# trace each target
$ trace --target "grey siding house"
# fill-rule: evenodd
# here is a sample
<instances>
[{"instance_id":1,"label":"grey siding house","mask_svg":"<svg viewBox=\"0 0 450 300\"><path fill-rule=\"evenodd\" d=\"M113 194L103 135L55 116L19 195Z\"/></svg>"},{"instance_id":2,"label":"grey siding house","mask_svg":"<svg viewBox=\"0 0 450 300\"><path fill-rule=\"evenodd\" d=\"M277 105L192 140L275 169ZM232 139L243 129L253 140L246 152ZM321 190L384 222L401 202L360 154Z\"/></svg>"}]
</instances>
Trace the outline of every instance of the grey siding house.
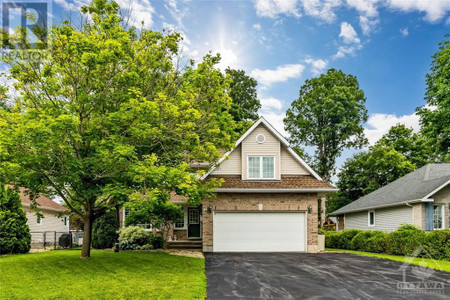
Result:
<instances>
[{"instance_id":1,"label":"grey siding house","mask_svg":"<svg viewBox=\"0 0 450 300\"><path fill-rule=\"evenodd\" d=\"M449 228L450 224L450 164L446 163L431 163L381 188L329 214L337 217L337 230L349 229L372 230L380 230L388 232L396 230L402 224L412 224L425 231L435 230Z\"/></svg>"}]
</instances>

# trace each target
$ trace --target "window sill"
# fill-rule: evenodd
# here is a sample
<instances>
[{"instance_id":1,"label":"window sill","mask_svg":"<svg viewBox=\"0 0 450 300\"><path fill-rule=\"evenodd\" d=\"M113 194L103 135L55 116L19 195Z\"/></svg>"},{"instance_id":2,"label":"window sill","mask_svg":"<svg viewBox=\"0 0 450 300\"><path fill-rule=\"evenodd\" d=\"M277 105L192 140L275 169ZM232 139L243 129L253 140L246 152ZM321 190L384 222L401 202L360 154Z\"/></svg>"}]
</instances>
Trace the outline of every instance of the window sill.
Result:
<instances>
[{"instance_id":1,"label":"window sill","mask_svg":"<svg viewBox=\"0 0 450 300\"><path fill-rule=\"evenodd\" d=\"M187 228L175 228L173 229L174 231L179 230L187 230Z\"/></svg>"}]
</instances>

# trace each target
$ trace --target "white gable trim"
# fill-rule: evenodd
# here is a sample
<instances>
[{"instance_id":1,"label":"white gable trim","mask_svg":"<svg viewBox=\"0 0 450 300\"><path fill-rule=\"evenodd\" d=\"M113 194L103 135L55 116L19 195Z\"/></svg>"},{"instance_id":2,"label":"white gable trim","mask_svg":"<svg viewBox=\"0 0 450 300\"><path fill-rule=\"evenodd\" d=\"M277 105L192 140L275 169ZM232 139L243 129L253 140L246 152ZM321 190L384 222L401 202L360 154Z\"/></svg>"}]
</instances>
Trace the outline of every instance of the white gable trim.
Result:
<instances>
[{"instance_id":1,"label":"white gable trim","mask_svg":"<svg viewBox=\"0 0 450 300\"><path fill-rule=\"evenodd\" d=\"M450 184L450 180L449 180L431 192L421 199L422 201L427 202L427 199L429 203L429 197L433 195L445 187Z\"/></svg>"},{"instance_id":2,"label":"white gable trim","mask_svg":"<svg viewBox=\"0 0 450 300\"><path fill-rule=\"evenodd\" d=\"M212 173L218 165L222 163L226 158L229 155L235 150L238 145L242 143L243 140L256 128L262 123L268 130L280 140L283 145L285 145L289 153L305 168L318 180L322 180L322 178L308 165L306 163L290 146L287 140L268 122L265 118L261 116L259 120L254 123L236 142L235 147L221 157L215 166L211 167L209 171L204 175L203 175L201 179L204 179Z\"/></svg>"}]
</instances>

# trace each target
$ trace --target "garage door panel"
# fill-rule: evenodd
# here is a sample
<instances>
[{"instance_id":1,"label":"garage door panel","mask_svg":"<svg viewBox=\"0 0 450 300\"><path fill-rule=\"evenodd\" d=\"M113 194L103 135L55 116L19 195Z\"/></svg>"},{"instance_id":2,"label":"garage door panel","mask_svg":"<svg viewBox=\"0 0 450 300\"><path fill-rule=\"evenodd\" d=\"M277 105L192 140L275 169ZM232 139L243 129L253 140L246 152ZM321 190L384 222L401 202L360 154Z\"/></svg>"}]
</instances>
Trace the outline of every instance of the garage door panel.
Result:
<instances>
[{"instance_id":1,"label":"garage door panel","mask_svg":"<svg viewBox=\"0 0 450 300\"><path fill-rule=\"evenodd\" d=\"M301 212L290 213L284 212L242 212L238 213L234 212L215 212L214 217L213 226L214 252L222 252L252 252L301 251L305 251L305 240L306 234L305 213Z\"/></svg>"}]
</instances>

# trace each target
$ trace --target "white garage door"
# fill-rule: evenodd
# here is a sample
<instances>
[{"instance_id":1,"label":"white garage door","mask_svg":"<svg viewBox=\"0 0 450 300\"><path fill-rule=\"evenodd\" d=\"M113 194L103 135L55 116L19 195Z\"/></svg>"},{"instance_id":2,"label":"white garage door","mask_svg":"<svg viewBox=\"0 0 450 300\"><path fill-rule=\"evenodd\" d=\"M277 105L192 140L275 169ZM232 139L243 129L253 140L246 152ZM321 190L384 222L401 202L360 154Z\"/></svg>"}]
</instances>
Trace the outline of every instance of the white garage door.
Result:
<instances>
[{"instance_id":1,"label":"white garage door","mask_svg":"<svg viewBox=\"0 0 450 300\"><path fill-rule=\"evenodd\" d=\"M305 251L306 237L306 222L305 213L301 212L215 212L213 222L213 252L276 252L299 251Z\"/></svg>"}]
</instances>

